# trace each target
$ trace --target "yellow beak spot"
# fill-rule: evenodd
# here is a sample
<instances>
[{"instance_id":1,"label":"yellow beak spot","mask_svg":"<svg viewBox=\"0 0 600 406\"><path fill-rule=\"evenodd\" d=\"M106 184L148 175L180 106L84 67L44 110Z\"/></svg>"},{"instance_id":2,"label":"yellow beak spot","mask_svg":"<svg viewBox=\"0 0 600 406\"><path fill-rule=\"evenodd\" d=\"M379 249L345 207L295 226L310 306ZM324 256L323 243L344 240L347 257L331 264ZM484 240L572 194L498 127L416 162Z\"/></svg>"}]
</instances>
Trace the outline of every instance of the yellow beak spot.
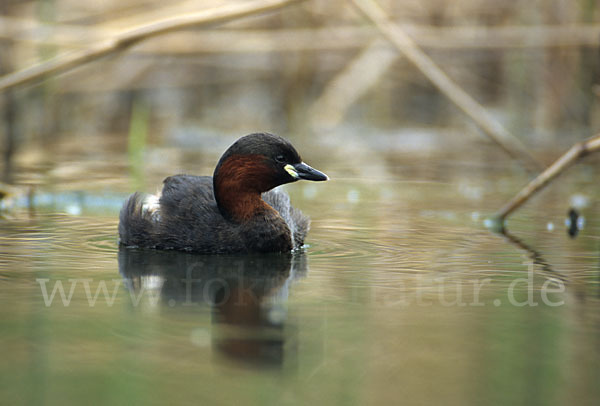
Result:
<instances>
[{"instance_id":1,"label":"yellow beak spot","mask_svg":"<svg viewBox=\"0 0 600 406\"><path fill-rule=\"evenodd\" d=\"M294 179L298 179L299 177L299 176L295 169L292 165L288 164L287 163L284 167L284 168Z\"/></svg>"}]
</instances>

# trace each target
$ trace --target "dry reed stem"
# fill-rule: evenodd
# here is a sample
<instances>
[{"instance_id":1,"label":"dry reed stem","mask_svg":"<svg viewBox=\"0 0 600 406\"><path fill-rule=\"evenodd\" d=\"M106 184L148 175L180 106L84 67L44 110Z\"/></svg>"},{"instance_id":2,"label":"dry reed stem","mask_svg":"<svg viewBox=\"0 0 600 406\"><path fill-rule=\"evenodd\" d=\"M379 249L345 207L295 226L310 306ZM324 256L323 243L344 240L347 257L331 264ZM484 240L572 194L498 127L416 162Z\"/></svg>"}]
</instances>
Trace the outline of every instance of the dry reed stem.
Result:
<instances>
[{"instance_id":1,"label":"dry reed stem","mask_svg":"<svg viewBox=\"0 0 600 406\"><path fill-rule=\"evenodd\" d=\"M571 165L580 158L590 153L595 152L600 150L600 135L597 135L585 141L577 143L533 180L499 210L495 217L498 222L503 223L506 217L530 199L536 193L548 184L552 180L567 169Z\"/></svg>"},{"instance_id":2,"label":"dry reed stem","mask_svg":"<svg viewBox=\"0 0 600 406\"><path fill-rule=\"evenodd\" d=\"M0 91L28 83L72 69L110 54L120 51L146 39L174 31L194 26L204 26L222 23L250 15L271 11L304 0L254 0L227 5L198 12L179 15L154 22L126 31L106 40L98 42L87 48L63 54L44 62L4 76L0 78Z\"/></svg>"},{"instance_id":3,"label":"dry reed stem","mask_svg":"<svg viewBox=\"0 0 600 406\"><path fill-rule=\"evenodd\" d=\"M376 84L380 78L389 68L398 57L396 53L388 47L382 46L383 39L377 38L364 49L338 73L326 86L317 100L311 105L310 114L313 128L317 130L326 130L338 126L343 119L346 112L359 98Z\"/></svg>"},{"instance_id":4,"label":"dry reed stem","mask_svg":"<svg viewBox=\"0 0 600 406\"><path fill-rule=\"evenodd\" d=\"M350 49L362 48L370 43L377 32L375 28L362 26L334 26L320 28L257 30L207 30L200 33L190 33L182 32L172 38L156 40L138 51L144 53L189 53L212 52L228 53L243 52L269 52L273 51L290 52L301 50ZM461 50L486 49L520 49L531 48L596 46L600 45L600 25L566 25L508 26L434 27L426 25L407 24L404 28L419 46L428 49L457 49ZM119 30L103 25L92 26L59 24L50 25L27 19L18 19L0 16L0 38L20 43L45 44L77 48L86 46L91 41L96 41L118 34Z\"/></svg>"},{"instance_id":5,"label":"dry reed stem","mask_svg":"<svg viewBox=\"0 0 600 406\"><path fill-rule=\"evenodd\" d=\"M466 92L447 76L444 71L436 65L430 57L425 54L404 30L389 20L383 9L373 0L351 0L368 19L372 21L386 39L414 65L444 94L466 114L470 117L485 134L502 149L512 157L523 164L528 170L539 170L542 166L528 151L524 145L498 122L477 102Z\"/></svg>"}]
</instances>

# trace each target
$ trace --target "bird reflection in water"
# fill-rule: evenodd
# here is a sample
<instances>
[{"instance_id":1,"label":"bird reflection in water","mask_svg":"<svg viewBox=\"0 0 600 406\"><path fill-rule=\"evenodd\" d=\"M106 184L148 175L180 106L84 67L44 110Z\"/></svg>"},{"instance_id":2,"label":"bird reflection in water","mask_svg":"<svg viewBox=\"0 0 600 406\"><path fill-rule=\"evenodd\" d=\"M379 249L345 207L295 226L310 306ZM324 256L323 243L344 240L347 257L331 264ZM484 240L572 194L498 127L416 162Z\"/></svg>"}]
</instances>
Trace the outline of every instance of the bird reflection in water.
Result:
<instances>
[{"instance_id":1,"label":"bird reflection in water","mask_svg":"<svg viewBox=\"0 0 600 406\"><path fill-rule=\"evenodd\" d=\"M292 254L228 255L200 255L171 251L140 250L121 247L119 251L119 269L127 287L137 296L152 291L157 292L159 305L171 307L210 306L212 310L212 322L214 327L211 332L213 347L223 354L254 365L283 365L284 357L295 356L295 338L289 336L294 329L287 324L286 302L290 285L294 280L304 276L307 272L306 257L303 252Z\"/></svg>"}]
</instances>

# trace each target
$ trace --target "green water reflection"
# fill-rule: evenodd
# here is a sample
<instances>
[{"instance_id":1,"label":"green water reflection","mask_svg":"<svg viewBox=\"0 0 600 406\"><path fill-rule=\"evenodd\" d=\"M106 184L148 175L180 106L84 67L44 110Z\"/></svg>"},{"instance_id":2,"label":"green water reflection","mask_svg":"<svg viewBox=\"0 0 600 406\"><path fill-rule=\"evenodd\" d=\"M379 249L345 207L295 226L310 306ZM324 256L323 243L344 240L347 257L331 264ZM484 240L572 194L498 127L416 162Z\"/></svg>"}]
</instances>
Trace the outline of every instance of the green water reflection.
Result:
<instances>
[{"instance_id":1,"label":"green water reflection","mask_svg":"<svg viewBox=\"0 0 600 406\"><path fill-rule=\"evenodd\" d=\"M342 164L329 168L316 162L335 179L321 187L298 183L287 188L294 203L314 218L306 250L291 256L215 257L118 249L116 231L119 196L91 190L77 201L81 210L65 209L74 202L64 196L33 212L23 209L12 210L0 224L0 294L1 396L5 404L238 404L368 404L525 405L594 404L600 397L600 306L597 203L584 210L588 222L576 240L569 238L562 223L568 206L569 186L556 186L554 198L536 199L511 220L510 227L516 239L487 232L481 222L523 179L490 163L475 174L470 166L457 166L440 161L439 167L412 165L394 167L385 177L355 179L344 177L348 170ZM592 180L583 175L576 181L581 190L591 190L590 202L598 201ZM50 297L59 282L64 288L66 304L58 291Z\"/></svg>"}]
</instances>

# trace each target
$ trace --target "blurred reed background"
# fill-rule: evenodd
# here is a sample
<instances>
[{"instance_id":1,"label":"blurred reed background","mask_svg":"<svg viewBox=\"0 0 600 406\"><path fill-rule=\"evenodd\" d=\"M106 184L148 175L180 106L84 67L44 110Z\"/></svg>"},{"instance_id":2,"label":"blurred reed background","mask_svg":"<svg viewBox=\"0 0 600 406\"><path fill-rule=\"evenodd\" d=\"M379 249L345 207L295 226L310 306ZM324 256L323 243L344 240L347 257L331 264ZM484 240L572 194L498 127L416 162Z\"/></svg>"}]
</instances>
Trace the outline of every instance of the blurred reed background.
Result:
<instances>
[{"instance_id":1,"label":"blurred reed background","mask_svg":"<svg viewBox=\"0 0 600 406\"><path fill-rule=\"evenodd\" d=\"M354 137L378 149L399 148L444 148L446 136L463 145L477 139L477 128L414 67L395 51L350 1L312 0L292 4L282 9L213 26L186 29L152 38L126 49L54 77L1 92L4 179L13 181L14 158L35 150L44 155L65 147L65 143L94 151L99 148L129 149L131 162L144 160L136 151L147 144L158 147L209 148L223 135L233 138L252 131L270 131L341 148ZM530 148L558 150L599 131L600 6L596 0L493 1L489 0L412 0L402 1L378 0L390 19L401 25L424 51L459 85ZM210 0L177 2L169 5L157 0L82 1L78 0L1 0L0 5L0 70L4 75L76 49L87 48L122 31L166 17L193 12L235 2Z\"/></svg>"},{"instance_id":2,"label":"blurred reed background","mask_svg":"<svg viewBox=\"0 0 600 406\"><path fill-rule=\"evenodd\" d=\"M370 0L304 0L272 11L210 26L194 27L151 38L55 76L2 90L8 74L84 49L92 49L124 31L173 16L185 16L214 7L273 0L204 0L169 2L154 0L0 0L0 175L15 188L0 183L0 323L0 398L7 404L113 404L291 404L382 404L509 405L596 405L600 396L598 375L600 310L598 268L600 193L598 186L600 153L590 157L511 218L510 228L518 237L496 235L484 229L484 220L533 177L480 131L468 116L395 49L355 6ZM130 191L155 192L165 177L176 173L211 174L220 155L234 139L253 131L271 131L289 138L310 164L329 174L331 183L299 182L288 189L293 204L313 218L306 259L311 266L285 282L286 310L279 315L281 331L274 342L271 329L220 335L220 321L205 307L171 306L167 288L162 307L133 306L124 282L114 305L89 305L79 284L71 306L44 305L38 281L93 281L92 287L120 282L117 245L118 212ZM545 165L553 161L573 143L599 133L600 3L596 0L375 0L436 64ZM221 362L217 350L220 337L234 336L281 347L282 373ZM535 299L558 274L567 291L551 290L552 302L563 300L564 306L510 304L506 300L514 285L520 304L535 289ZM576 240L567 236L563 217L575 205L586 223ZM139 265L163 274L160 264L143 254ZM3 189L17 189L13 212ZM531 277L531 292L522 282Z\"/></svg>"}]
</instances>

